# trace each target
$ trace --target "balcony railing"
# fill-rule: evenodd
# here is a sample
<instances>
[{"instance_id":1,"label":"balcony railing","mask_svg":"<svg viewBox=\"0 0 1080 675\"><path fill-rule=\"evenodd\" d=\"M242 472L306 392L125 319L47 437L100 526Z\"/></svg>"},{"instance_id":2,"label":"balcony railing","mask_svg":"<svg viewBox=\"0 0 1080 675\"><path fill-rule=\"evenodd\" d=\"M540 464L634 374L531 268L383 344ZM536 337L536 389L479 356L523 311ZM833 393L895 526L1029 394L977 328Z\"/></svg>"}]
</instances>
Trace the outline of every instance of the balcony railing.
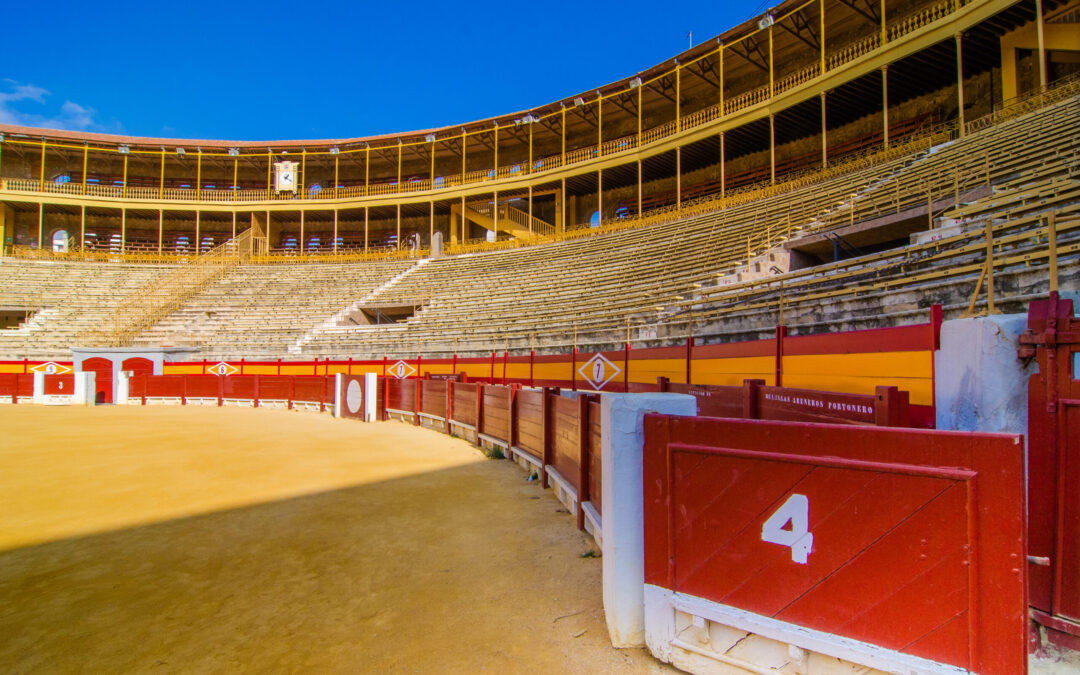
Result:
<instances>
[{"instance_id":1,"label":"balcony railing","mask_svg":"<svg viewBox=\"0 0 1080 675\"><path fill-rule=\"evenodd\" d=\"M815 62L784 76L773 82L772 90L766 85L726 98L721 102L636 134L624 136L559 154L534 159L531 166L523 163L430 178L413 178L355 186L326 188L293 193L276 193L268 189L208 188L174 188L51 182L25 178L0 179L0 191L39 193L135 200L243 203L285 200L314 201L414 194L482 184L511 178L545 173L560 168L590 162L599 158L619 155L706 125L750 107L767 102L770 98L803 85L822 75L820 61ZM908 16L893 20L886 28L887 40L892 41L945 19L974 0L943 0ZM825 55L826 71L837 69L882 47L880 32L859 39Z\"/></svg>"}]
</instances>

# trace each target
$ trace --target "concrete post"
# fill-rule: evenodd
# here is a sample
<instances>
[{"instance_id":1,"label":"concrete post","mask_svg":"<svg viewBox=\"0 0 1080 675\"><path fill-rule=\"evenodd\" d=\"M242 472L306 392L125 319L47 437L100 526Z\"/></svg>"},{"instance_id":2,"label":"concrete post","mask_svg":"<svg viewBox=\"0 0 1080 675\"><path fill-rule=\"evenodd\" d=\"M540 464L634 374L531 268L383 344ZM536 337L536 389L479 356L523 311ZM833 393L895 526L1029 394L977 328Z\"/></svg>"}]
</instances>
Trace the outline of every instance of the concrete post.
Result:
<instances>
[{"instance_id":1,"label":"concrete post","mask_svg":"<svg viewBox=\"0 0 1080 675\"><path fill-rule=\"evenodd\" d=\"M41 405L45 402L45 372L33 372L33 394L32 401L34 404Z\"/></svg>"},{"instance_id":2,"label":"concrete post","mask_svg":"<svg viewBox=\"0 0 1080 675\"><path fill-rule=\"evenodd\" d=\"M1018 337L1027 328L1027 317L1023 313L951 320L944 322L941 329L941 349L935 353L936 429L944 430L1019 433L1028 434L1027 411L1028 379L1037 367L1033 362L1027 369L1017 357Z\"/></svg>"},{"instance_id":3,"label":"concrete post","mask_svg":"<svg viewBox=\"0 0 1080 675\"><path fill-rule=\"evenodd\" d=\"M643 416L649 412L677 415L696 415L696 398L683 394L650 393L646 394L606 394L601 398L602 447L602 483L603 599L607 624L613 647L637 647L645 644L644 615L643 450Z\"/></svg>"},{"instance_id":4,"label":"concrete post","mask_svg":"<svg viewBox=\"0 0 1080 675\"><path fill-rule=\"evenodd\" d=\"M130 397L130 379L133 375L133 371L119 371L116 383L116 393L114 399L114 405L126 405Z\"/></svg>"},{"instance_id":5,"label":"concrete post","mask_svg":"<svg viewBox=\"0 0 1080 675\"><path fill-rule=\"evenodd\" d=\"M364 374L364 420L368 422L374 422L377 418L377 413L378 377L376 373L368 373Z\"/></svg>"}]
</instances>

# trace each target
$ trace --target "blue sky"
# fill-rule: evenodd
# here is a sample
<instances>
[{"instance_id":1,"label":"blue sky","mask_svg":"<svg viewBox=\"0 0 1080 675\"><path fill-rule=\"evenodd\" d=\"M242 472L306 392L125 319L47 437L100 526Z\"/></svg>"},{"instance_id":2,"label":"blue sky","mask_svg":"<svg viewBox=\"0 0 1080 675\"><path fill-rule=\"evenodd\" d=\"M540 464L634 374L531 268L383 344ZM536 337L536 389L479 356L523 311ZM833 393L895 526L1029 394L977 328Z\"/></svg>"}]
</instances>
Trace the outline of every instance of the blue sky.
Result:
<instances>
[{"instance_id":1,"label":"blue sky","mask_svg":"<svg viewBox=\"0 0 1080 675\"><path fill-rule=\"evenodd\" d=\"M323 2L191 4L143 2L81 3L12 3L5 11L5 32L5 65L0 74L0 122L148 136L250 140L345 137L398 132L455 124L540 105L623 78L671 57L688 47L687 32L697 44L763 11L767 5L753 2L697 4L600 0L559 4L528 2Z\"/></svg>"}]
</instances>

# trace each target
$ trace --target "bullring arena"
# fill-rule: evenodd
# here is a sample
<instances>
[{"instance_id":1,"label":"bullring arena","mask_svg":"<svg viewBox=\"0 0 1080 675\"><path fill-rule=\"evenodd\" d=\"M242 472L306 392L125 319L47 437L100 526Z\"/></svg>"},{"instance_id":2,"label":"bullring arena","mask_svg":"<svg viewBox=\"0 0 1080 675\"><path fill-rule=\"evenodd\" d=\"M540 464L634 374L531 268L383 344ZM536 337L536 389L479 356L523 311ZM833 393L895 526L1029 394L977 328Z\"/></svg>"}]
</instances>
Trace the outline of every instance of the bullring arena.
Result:
<instances>
[{"instance_id":1,"label":"bullring arena","mask_svg":"<svg viewBox=\"0 0 1080 675\"><path fill-rule=\"evenodd\" d=\"M524 112L400 135L297 141L177 140L0 125L0 498L0 668L10 672L280 671L832 673L1052 673L1080 671L1080 319L1080 5L1074 0L791 0L638 74Z\"/></svg>"}]
</instances>

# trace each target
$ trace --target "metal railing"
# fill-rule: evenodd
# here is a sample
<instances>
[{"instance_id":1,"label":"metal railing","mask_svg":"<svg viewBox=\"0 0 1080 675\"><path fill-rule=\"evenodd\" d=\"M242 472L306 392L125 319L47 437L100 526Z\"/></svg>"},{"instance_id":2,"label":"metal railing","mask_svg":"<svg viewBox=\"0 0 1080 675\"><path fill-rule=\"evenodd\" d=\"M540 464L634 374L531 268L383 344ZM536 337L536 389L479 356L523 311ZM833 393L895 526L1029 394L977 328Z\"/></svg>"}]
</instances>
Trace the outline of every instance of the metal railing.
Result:
<instances>
[{"instance_id":1,"label":"metal railing","mask_svg":"<svg viewBox=\"0 0 1080 675\"><path fill-rule=\"evenodd\" d=\"M729 97L716 104L635 134L568 151L564 154L535 158L531 166L521 163L442 176L375 183L356 186L326 188L316 191L303 190L297 193L279 194L268 189L212 188L180 188L43 182L28 178L0 179L0 191L26 192L141 200L239 203L281 200L327 200L410 194L485 183L516 176L531 175L627 152L712 123L721 118L767 101L772 97L807 83L822 75L820 61L816 61L778 79L772 86L766 85ZM893 21L886 31L890 42L945 19L968 4L972 0L944 0L908 16ZM874 33L858 39L825 55L826 71L835 70L882 47L880 33Z\"/></svg>"}]
</instances>

